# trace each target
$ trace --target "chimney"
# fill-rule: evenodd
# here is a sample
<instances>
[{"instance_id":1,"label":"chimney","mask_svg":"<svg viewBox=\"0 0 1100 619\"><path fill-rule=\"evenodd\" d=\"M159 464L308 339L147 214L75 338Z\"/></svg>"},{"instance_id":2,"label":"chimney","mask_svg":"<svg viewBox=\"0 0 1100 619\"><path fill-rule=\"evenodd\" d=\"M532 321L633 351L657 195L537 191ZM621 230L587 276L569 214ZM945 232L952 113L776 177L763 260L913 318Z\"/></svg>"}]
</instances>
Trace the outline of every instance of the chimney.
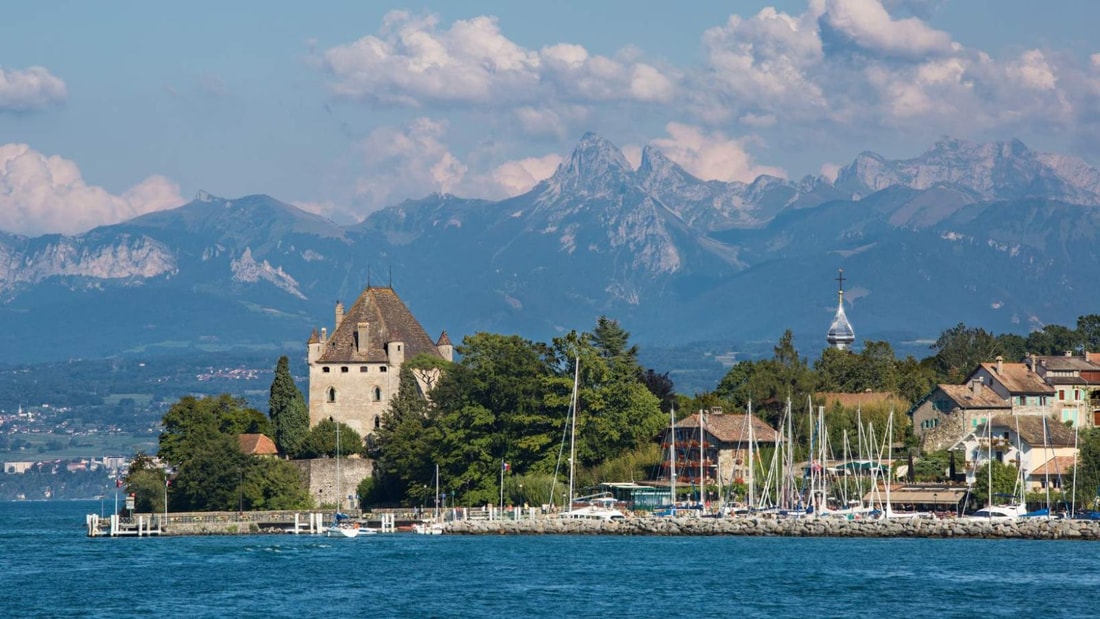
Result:
<instances>
[{"instance_id":1,"label":"chimney","mask_svg":"<svg viewBox=\"0 0 1100 619\"><path fill-rule=\"evenodd\" d=\"M1072 357L1073 355L1072 351L1071 350L1068 350L1064 351L1064 356L1067 357Z\"/></svg>"},{"instance_id":2,"label":"chimney","mask_svg":"<svg viewBox=\"0 0 1100 619\"><path fill-rule=\"evenodd\" d=\"M1001 375L1003 368L1003 357L999 355L995 358L996 364L996 372Z\"/></svg>"},{"instance_id":3,"label":"chimney","mask_svg":"<svg viewBox=\"0 0 1100 619\"><path fill-rule=\"evenodd\" d=\"M973 395L980 396L982 392L984 383L981 377L970 380L970 389Z\"/></svg>"},{"instance_id":4,"label":"chimney","mask_svg":"<svg viewBox=\"0 0 1100 619\"><path fill-rule=\"evenodd\" d=\"M339 328L344 316L344 307L342 303L338 300L335 306L335 316L334 331Z\"/></svg>"},{"instance_id":5,"label":"chimney","mask_svg":"<svg viewBox=\"0 0 1100 619\"><path fill-rule=\"evenodd\" d=\"M357 350L362 353L365 353L369 347L369 322L357 322L356 342Z\"/></svg>"},{"instance_id":6,"label":"chimney","mask_svg":"<svg viewBox=\"0 0 1100 619\"><path fill-rule=\"evenodd\" d=\"M327 333L327 329L324 327L321 328L321 332L320 339L322 344L327 344L328 342Z\"/></svg>"}]
</instances>

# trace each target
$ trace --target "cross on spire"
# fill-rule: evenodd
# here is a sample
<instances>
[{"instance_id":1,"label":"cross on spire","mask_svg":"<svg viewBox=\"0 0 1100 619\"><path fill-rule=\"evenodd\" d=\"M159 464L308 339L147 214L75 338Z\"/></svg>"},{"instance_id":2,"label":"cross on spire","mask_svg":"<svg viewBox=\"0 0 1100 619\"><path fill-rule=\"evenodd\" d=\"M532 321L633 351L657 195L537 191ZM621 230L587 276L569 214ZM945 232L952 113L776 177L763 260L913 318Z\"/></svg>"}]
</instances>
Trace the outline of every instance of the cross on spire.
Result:
<instances>
[{"instance_id":1,"label":"cross on spire","mask_svg":"<svg viewBox=\"0 0 1100 619\"><path fill-rule=\"evenodd\" d=\"M839 289L842 293L843 289L843 282L845 278L843 276L843 269L838 269L838 276L835 281L838 281Z\"/></svg>"}]
</instances>

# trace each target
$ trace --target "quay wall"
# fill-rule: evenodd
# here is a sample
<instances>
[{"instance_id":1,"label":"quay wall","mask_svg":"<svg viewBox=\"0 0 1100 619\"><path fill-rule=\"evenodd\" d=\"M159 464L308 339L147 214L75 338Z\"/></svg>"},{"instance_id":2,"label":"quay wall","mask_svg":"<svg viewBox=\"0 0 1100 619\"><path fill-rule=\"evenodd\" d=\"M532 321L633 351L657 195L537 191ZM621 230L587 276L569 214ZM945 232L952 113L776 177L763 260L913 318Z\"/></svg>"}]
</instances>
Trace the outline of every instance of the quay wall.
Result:
<instances>
[{"instance_id":1,"label":"quay wall","mask_svg":"<svg viewBox=\"0 0 1100 619\"><path fill-rule=\"evenodd\" d=\"M362 480L371 476L373 471L373 461L365 458L349 457L340 460L340 479L337 485L336 460L332 458L325 458L291 461L298 469L300 479L317 505L328 506L336 506L337 487L343 497L342 507L345 511L358 507L347 497L357 495L357 487Z\"/></svg>"},{"instance_id":2,"label":"quay wall","mask_svg":"<svg viewBox=\"0 0 1100 619\"><path fill-rule=\"evenodd\" d=\"M1012 521L998 521L959 519L852 520L837 518L766 519L760 518L703 519L699 518L631 518L615 521L540 518L528 520L469 520L449 522L444 531L450 534L483 535L593 534L598 535L670 536L747 536L832 537L894 538L901 537L1015 539L1057 539L1100 540L1100 521L1031 519Z\"/></svg>"}]
</instances>

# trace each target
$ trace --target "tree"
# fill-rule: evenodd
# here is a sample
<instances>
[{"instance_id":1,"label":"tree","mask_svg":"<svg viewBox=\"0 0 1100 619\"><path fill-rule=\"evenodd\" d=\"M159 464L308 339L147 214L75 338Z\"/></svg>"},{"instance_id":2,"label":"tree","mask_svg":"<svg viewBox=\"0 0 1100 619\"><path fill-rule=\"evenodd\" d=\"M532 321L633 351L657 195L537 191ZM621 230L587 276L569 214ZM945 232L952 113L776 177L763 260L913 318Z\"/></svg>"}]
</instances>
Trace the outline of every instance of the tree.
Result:
<instances>
[{"instance_id":1,"label":"tree","mask_svg":"<svg viewBox=\"0 0 1100 619\"><path fill-rule=\"evenodd\" d=\"M930 392L935 385L935 373L928 364L918 361L910 355L896 363L899 378L897 392L901 398L910 403L915 403Z\"/></svg>"},{"instance_id":2,"label":"tree","mask_svg":"<svg viewBox=\"0 0 1100 619\"><path fill-rule=\"evenodd\" d=\"M1076 331L1060 325L1045 325L1042 330L1034 331L1027 336L1026 341L1027 350L1033 354L1045 356L1060 355L1068 351L1074 351L1081 343L1080 337Z\"/></svg>"},{"instance_id":3,"label":"tree","mask_svg":"<svg viewBox=\"0 0 1100 619\"><path fill-rule=\"evenodd\" d=\"M155 466L153 458L142 451L138 451L131 461L125 480L125 485L127 493L133 494L135 499L135 511L142 512L164 512L164 505L165 471L161 468Z\"/></svg>"},{"instance_id":4,"label":"tree","mask_svg":"<svg viewBox=\"0 0 1100 619\"><path fill-rule=\"evenodd\" d=\"M410 369L419 383L424 385L425 391L431 392L440 377L453 364L437 356L421 353L405 361L401 367Z\"/></svg>"},{"instance_id":5,"label":"tree","mask_svg":"<svg viewBox=\"0 0 1100 619\"><path fill-rule=\"evenodd\" d=\"M255 409L248 408L243 400L225 394L200 399L190 396L185 397L171 407L164 417L158 455L172 473L172 485L168 492L171 509L187 511L235 510L250 506L290 505L296 508L308 508L311 501L302 488L291 463L259 462L243 453L240 448L239 435L245 433L271 433L271 425L267 417Z\"/></svg>"},{"instance_id":6,"label":"tree","mask_svg":"<svg viewBox=\"0 0 1100 619\"><path fill-rule=\"evenodd\" d=\"M290 372L288 357L284 355L279 358L270 390L269 403L269 414L274 430L274 441L279 451L291 458L297 457L302 444L309 432L309 416L308 409L302 394L296 385Z\"/></svg>"},{"instance_id":7,"label":"tree","mask_svg":"<svg viewBox=\"0 0 1100 619\"><path fill-rule=\"evenodd\" d=\"M364 449L362 438L355 430L342 422L336 422L332 417L322 421L312 428L302 443L299 454L301 458L309 459L313 458L332 457L337 456L337 425L339 425L339 453L342 458L352 454L362 453Z\"/></svg>"},{"instance_id":8,"label":"tree","mask_svg":"<svg viewBox=\"0 0 1100 619\"><path fill-rule=\"evenodd\" d=\"M954 327L945 330L931 347L936 352L932 361L932 366L941 382L960 383L979 363L992 361L1003 352L999 340L984 329L967 327L962 322Z\"/></svg>"},{"instance_id":9,"label":"tree","mask_svg":"<svg viewBox=\"0 0 1100 619\"><path fill-rule=\"evenodd\" d=\"M429 482L434 476L434 452L438 443L439 431L430 417L432 406L421 392L412 370L402 365L398 392L392 400L379 428L372 436L369 454L375 459L374 472L375 481L371 488L372 501L398 501L406 497L419 504L424 501Z\"/></svg>"},{"instance_id":10,"label":"tree","mask_svg":"<svg viewBox=\"0 0 1100 619\"><path fill-rule=\"evenodd\" d=\"M669 373L659 374L654 369L647 369L641 379L646 388L658 399L662 412L669 412L675 403L675 390L673 381L669 377Z\"/></svg>"},{"instance_id":11,"label":"tree","mask_svg":"<svg viewBox=\"0 0 1100 619\"><path fill-rule=\"evenodd\" d=\"M1076 484L1076 504L1078 509L1100 509L1100 428L1093 428L1088 430L1080 432L1078 439L1079 451Z\"/></svg>"},{"instance_id":12,"label":"tree","mask_svg":"<svg viewBox=\"0 0 1100 619\"><path fill-rule=\"evenodd\" d=\"M1015 466L1004 464L996 460L990 460L975 473L975 482L972 495L976 504L980 507L1007 501L1015 502L1013 495L1016 491L1019 472ZM991 497L989 489L990 467L992 465L992 478L993 502L989 501Z\"/></svg>"},{"instance_id":13,"label":"tree","mask_svg":"<svg viewBox=\"0 0 1100 619\"><path fill-rule=\"evenodd\" d=\"M1091 314L1082 316L1077 319L1077 332L1080 342L1085 348L1086 351L1095 352L1100 351L1100 315L1096 314Z\"/></svg>"}]
</instances>

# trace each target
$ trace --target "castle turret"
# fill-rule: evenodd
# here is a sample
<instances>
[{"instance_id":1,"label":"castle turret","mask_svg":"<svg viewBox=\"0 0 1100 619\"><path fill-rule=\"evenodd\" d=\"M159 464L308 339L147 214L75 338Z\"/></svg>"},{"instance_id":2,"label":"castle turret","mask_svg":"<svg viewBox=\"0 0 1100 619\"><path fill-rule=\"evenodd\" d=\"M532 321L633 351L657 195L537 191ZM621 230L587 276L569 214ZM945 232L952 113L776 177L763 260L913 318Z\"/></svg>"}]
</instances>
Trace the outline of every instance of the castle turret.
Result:
<instances>
[{"instance_id":1,"label":"castle turret","mask_svg":"<svg viewBox=\"0 0 1100 619\"><path fill-rule=\"evenodd\" d=\"M838 305L836 313L827 335L827 340L829 344L839 350L848 350L855 340L854 331L845 314L843 302L843 269L839 269L838 280Z\"/></svg>"},{"instance_id":2,"label":"castle turret","mask_svg":"<svg viewBox=\"0 0 1100 619\"><path fill-rule=\"evenodd\" d=\"M307 359L308 363L312 363L319 358L322 350L321 341L317 330L313 329L310 337L307 341Z\"/></svg>"},{"instance_id":3,"label":"castle turret","mask_svg":"<svg viewBox=\"0 0 1100 619\"><path fill-rule=\"evenodd\" d=\"M453 361L453 353L454 347L445 329L441 334L436 343L436 346L441 356L448 361Z\"/></svg>"}]
</instances>

